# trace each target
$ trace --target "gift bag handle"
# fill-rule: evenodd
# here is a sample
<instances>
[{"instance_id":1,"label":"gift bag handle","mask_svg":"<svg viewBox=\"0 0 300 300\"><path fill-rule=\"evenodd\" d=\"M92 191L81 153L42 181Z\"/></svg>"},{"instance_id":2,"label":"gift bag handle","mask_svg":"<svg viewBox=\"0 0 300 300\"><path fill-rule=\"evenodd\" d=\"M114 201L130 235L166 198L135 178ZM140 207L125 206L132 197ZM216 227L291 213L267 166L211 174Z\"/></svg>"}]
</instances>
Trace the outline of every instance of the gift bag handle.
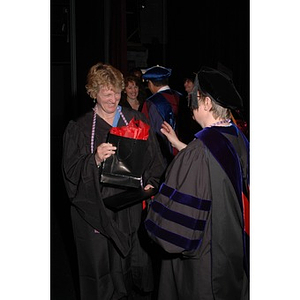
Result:
<instances>
[{"instance_id":1,"label":"gift bag handle","mask_svg":"<svg viewBox=\"0 0 300 300\"><path fill-rule=\"evenodd\" d=\"M132 146L131 145L130 151L126 157L122 158L120 155L120 150L118 149L121 149L120 144L121 144L121 140L119 138L117 145L117 149L116 154L119 161L124 161L128 159L132 154L133 151L132 150L134 146L136 140L134 139L129 139L127 140L131 140Z\"/></svg>"}]
</instances>

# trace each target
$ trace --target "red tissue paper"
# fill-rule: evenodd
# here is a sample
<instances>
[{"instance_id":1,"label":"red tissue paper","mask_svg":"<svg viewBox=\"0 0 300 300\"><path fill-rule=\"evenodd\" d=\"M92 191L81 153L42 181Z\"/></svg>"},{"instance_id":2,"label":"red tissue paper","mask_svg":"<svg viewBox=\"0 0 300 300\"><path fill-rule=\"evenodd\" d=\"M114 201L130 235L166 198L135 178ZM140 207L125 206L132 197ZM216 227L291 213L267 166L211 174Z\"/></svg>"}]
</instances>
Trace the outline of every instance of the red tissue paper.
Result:
<instances>
[{"instance_id":1,"label":"red tissue paper","mask_svg":"<svg viewBox=\"0 0 300 300\"><path fill-rule=\"evenodd\" d=\"M135 120L133 117L128 124L127 126L115 127L110 128L110 133L115 135L134 139L143 140L147 140L149 135L149 133L150 125L149 125L145 123L140 120Z\"/></svg>"}]
</instances>

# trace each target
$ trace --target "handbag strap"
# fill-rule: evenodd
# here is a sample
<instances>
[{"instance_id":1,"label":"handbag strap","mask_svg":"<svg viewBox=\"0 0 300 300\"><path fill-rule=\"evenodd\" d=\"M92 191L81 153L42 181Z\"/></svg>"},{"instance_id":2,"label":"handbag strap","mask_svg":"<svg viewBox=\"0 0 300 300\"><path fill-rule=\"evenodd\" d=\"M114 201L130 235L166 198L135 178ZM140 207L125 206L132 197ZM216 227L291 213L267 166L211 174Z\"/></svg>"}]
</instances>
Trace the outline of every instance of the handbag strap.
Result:
<instances>
[{"instance_id":1,"label":"handbag strap","mask_svg":"<svg viewBox=\"0 0 300 300\"><path fill-rule=\"evenodd\" d=\"M92 125L91 140L90 146L91 152L92 153L94 152L95 134L96 123L97 109L98 109L96 104L95 107L93 109L93 121ZM118 104L117 109L121 116L126 126L128 125L128 122L125 117L121 110L121 105L120 107Z\"/></svg>"}]
</instances>

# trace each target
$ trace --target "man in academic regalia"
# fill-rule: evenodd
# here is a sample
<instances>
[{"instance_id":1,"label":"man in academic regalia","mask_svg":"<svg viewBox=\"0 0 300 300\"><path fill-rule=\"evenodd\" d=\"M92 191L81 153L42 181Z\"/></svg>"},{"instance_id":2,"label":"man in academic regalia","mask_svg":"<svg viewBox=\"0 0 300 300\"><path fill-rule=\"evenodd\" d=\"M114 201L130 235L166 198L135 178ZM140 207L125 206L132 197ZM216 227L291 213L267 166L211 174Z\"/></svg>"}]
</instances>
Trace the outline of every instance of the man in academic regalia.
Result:
<instances>
[{"instance_id":1,"label":"man in academic regalia","mask_svg":"<svg viewBox=\"0 0 300 300\"><path fill-rule=\"evenodd\" d=\"M155 66L146 70L146 71L142 78L148 81L148 87L152 94L145 102L142 111L149 120L152 128L155 132L159 142L162 153L165 159L166 163L170 163L177 152L172 146L166 137L160 132L161 126L164 121L168 122L176 132L176 127L178 112L178 108L181 95L178 91L171 89L168 84L168 80L171 75L172 70L161 66Z\"/></svg>"},{"instance_id":2,"label":"man in academic regalia","mask_svg":"<svg viewBox=\"0 0 300 300\"><path fill-rule=\"evenodd\" d=\"M232 109L240 109L242 105L242 100L231 79L221 72L204 66L196 76L195 87L192 97L191 106L195 119L204 128L195 135L196 139L187 145L179 140L171 126L165 122L162 127L162 131L173 145L180 151L167 169L165 181L161 186L151 205L145 222L145 226L151 238L165 251L162 259L158 300L187 300L249 300L249 145L248 141L242 132L230 119Z\"/></svg>"}]
</instances>

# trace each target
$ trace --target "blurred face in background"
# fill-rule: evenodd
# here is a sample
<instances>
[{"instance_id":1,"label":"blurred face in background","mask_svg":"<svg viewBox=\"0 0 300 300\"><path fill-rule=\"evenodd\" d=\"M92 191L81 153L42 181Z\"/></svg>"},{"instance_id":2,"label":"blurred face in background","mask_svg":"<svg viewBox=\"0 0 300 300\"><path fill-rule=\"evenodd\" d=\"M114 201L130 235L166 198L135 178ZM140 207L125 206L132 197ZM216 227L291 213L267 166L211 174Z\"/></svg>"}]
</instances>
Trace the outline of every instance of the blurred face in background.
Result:
<instances>
[{"instance_id":1,"label":"blurred face in background","mask_svg":"<svg viewBox=\"0 0 300 300\"><path fill-rule=\"evenodd\" d=\"M188 94L191 93L194 87L194 84L192 80L188 79L186 79L184 83L184 86L185 90Z\"/></svg>"},{"instance_id":2,"label":"blurred face in background","mask_svg":"<svg viewBox=\"0 0 300 300\"><path fill-rule=\"evenodd\" d=\"M139 91L139 88L135 81L129 81L127 86L125 88L126 93L128 98L133 99L137 99Z\"/></svg>"}]
</instances>

